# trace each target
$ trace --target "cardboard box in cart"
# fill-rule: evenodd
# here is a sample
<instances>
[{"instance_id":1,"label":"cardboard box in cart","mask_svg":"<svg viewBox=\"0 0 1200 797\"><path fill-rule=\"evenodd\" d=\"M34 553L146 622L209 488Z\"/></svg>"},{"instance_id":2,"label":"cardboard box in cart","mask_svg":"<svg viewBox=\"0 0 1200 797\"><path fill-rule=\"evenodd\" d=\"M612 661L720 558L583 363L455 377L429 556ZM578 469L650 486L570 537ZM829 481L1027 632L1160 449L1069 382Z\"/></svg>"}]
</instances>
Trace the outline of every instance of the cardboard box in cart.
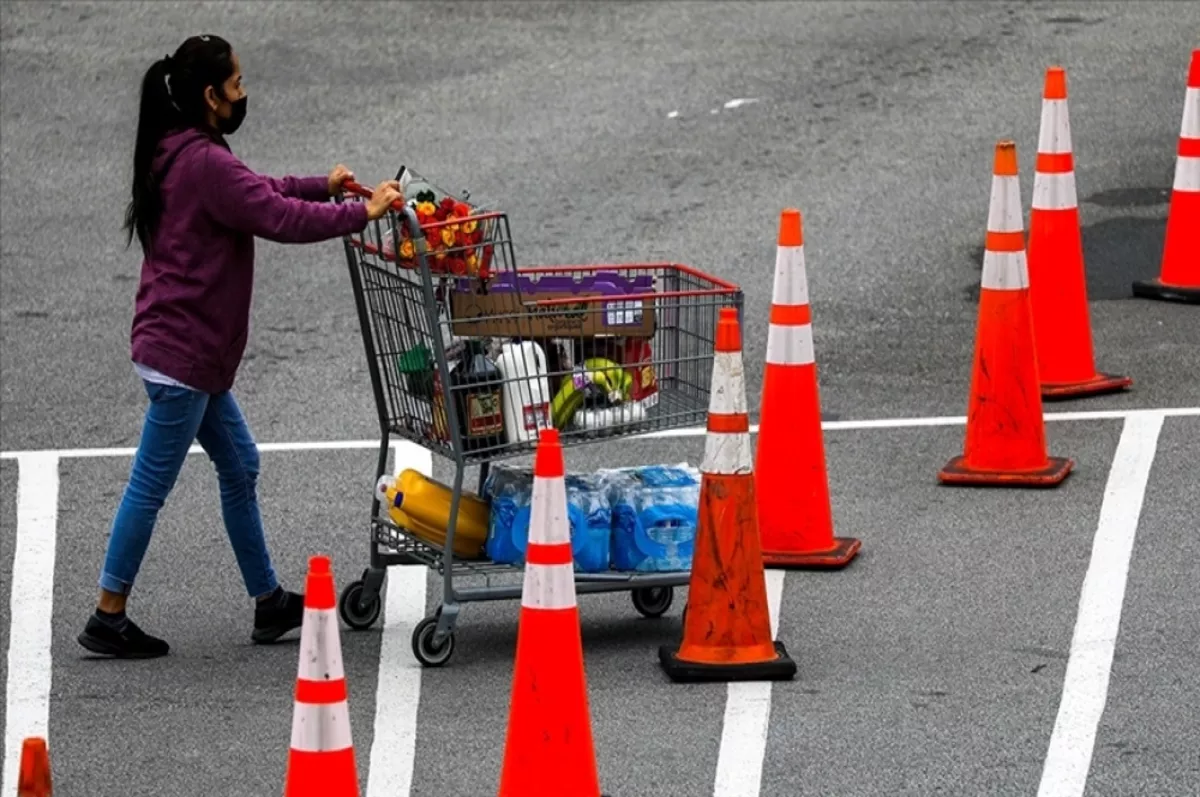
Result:
<instances>
[{"instance_id":1,"label":"cardboard box in cart","mask_svg":"<svg viewBox=\"0 0 1200 797\"><path fill-rule=\"evenodd\" d=\"M452 334L464 337L572 338L606 336L649 338L655 335L655 311L653 298L629 299L624 297L655 293L654 278L648 275L626 277L618 271L596 273L579 281L569 276L531 275L505 273L486 283L476 280L460 279L450 296ZM573 299L578 300L545 306L534 303L553 299ZM593 297L605 297L604 301L583 301Z\"/></svg>"}]
</instances>

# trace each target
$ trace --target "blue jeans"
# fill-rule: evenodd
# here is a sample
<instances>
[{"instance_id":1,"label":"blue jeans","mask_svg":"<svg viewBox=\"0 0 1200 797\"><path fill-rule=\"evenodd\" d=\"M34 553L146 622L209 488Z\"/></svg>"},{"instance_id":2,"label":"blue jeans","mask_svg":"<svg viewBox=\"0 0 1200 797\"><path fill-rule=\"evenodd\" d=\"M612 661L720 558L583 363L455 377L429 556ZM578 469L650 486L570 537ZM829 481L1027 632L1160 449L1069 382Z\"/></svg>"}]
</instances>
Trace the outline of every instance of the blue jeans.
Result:
<instances>
[{"instance_id":1,"label":"blue jeans","mask_svg":"<svg viewBox=\"0 0 1200 797\"><path fill-rule=\"evenodd\" d=\"M144 382L150 401L128 484L115 517L99 586L110 593L129 594L145 554L160 510L173 487L192 442L197 440L214 463L218 477L223 521L248 593L254 598L270 593L279 585L268 553L256 492L259 463L258 449L239 407L231 393L208 394L184 388Z\"/></svg>"}]
</instances>

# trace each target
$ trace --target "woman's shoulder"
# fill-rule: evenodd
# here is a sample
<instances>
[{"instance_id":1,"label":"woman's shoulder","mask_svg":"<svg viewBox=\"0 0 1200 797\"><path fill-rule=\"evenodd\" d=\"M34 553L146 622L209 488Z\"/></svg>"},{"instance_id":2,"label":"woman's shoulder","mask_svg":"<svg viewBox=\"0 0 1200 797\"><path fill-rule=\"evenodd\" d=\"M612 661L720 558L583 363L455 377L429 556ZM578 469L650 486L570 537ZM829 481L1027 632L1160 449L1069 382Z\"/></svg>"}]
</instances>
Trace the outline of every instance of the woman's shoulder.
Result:
<instances>
[{"instance_id":1,"label":"woman's shoulder","mask_svg":"<svg viewBox=\"0 0 1200 797\"><path fill-rule=\"evenodd\" d=\"M202 131L186 130L164 138L159 157L165 166L169 160L174 162L170 168L192 183L206 184L244 181L252 176L251 170L232 152L227 143Z\"/></svg>"},{"instance_id":2,"label":"woman's shoulder","mask_svg":"<svg viewBox=\"0 0 1200 797\"><path fill-rule=\"evenodd\" d=\"M225 141L204 131L193 128L172 131L163 137L160 143L158 154L160 158L176 160L231 162L240 163Z\"/></svg>"}]
</instances>

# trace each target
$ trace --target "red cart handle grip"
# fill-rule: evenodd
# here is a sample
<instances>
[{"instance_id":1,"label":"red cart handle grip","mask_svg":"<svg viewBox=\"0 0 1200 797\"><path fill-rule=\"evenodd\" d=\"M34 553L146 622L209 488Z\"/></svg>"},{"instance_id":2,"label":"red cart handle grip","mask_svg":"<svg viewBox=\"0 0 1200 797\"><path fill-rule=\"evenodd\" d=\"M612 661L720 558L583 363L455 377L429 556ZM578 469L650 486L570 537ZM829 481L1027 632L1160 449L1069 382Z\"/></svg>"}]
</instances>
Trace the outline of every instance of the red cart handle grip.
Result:
<instances>
[{"instance_id":1,"label":"red cart handle grip","mask_svg":"<svg viewBox=\"0 0 1200 797\"><path fill-rule=\"evenodd\" d=\"M369 188L351 180L345 180L342 185L345 191L362 197L369 198L373 195L373 189ZM393 210L402 211L404 207L404 201L397 200L390 204Z\"/></svg>"}]
</instances>

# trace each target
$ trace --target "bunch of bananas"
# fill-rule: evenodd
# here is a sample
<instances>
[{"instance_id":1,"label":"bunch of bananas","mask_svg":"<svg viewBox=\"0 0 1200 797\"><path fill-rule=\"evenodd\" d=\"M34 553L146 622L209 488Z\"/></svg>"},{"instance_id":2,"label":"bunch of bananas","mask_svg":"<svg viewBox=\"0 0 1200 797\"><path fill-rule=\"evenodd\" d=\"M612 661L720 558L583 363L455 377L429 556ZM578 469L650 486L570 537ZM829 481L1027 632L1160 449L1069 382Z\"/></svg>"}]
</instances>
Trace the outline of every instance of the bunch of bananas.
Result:
<instances>
[{"instance_id":1,"label":"bunch of bananas","mask_svg":"<svg viewBox=\"0 0 1200 797\"><path fill-rule=\"evenodd\" d=\"M592 358L584 361L581 367L577 367L574 373L563 378L559 391L551 403L551 419L554 427L561 430L567 428L580 408L586 404L602 406L619 404L628 400L633 384L633 376L618 364L610 360L602 358Z\"/></svg>"}]
</instances>

